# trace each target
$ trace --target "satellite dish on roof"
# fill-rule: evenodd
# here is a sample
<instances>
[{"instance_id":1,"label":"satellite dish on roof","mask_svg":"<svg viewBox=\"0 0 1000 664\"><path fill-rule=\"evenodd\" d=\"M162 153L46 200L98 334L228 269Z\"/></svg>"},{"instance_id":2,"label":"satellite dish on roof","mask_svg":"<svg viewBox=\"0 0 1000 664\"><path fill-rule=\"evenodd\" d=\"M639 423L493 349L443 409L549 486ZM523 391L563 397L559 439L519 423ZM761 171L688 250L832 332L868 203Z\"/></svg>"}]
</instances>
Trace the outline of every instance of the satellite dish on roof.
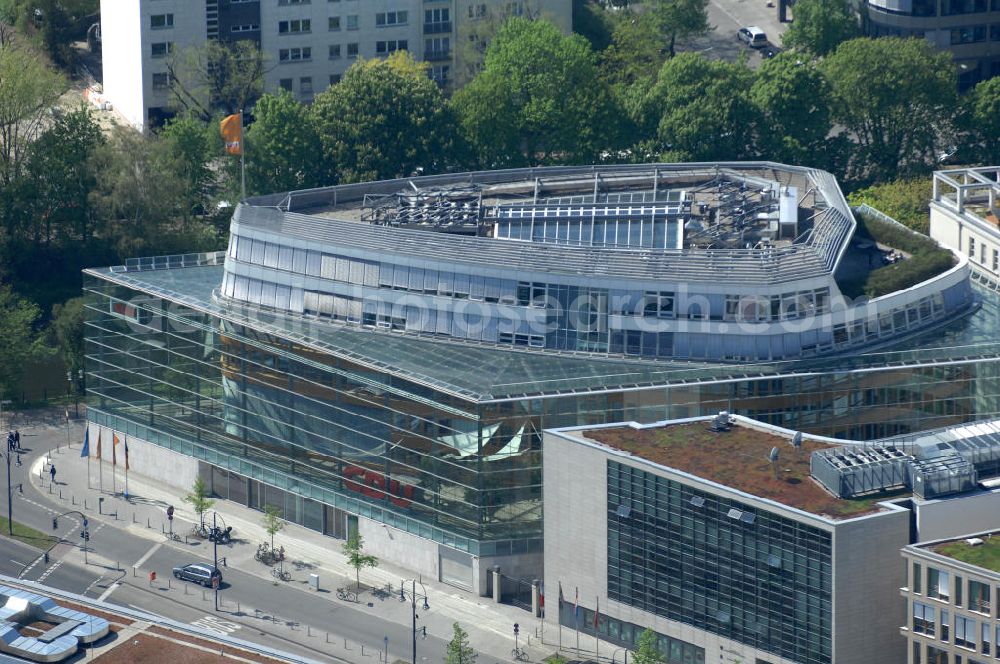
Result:
<instances>
[{"instance_id":1,"label":"satellite dish on roof","mask_svg":"<svg viewBox=\"0 0 1000 664\"><path fill-rule=\"evenodd\" d=\"M792 442L793 446L797 449L801 448L803 440L803 436L801 432L796 432L792 438Z\"/></svg>"}]
</instances>

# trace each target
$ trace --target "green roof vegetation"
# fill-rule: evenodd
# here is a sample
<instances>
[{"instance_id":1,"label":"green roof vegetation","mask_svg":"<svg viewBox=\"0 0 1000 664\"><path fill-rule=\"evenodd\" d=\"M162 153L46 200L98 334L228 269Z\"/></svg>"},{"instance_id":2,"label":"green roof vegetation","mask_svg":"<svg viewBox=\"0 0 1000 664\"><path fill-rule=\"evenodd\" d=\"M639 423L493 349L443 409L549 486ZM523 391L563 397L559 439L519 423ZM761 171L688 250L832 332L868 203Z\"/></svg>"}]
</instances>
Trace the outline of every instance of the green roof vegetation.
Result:
<instances>
[{"instance_id":1,"label":"green roof vegetation","mask_svg":"<svg viewBox=\"0 0 1000 664\"><path fill-rule=\"evenodd\" d=\"M910 254L906 259L869 271L863 278L839 283L841 290L846 297L854 298L863 295L874 298L911 287L946 271L955 265L955 258L951 251L938 245L934 240L891 223L863 214L855 214L858 225L856 236L867 238L877 243Z\"/></svg>"},{"instance_id":2,"label":"green roof vegetation","mask_svg":"<svg viewBox=\"0 0 1000 664\"><path fill-rule=\"evenodd\" d=\"M963 562L996 572L1000 572L1000 536L995 542L990 538L983 538L983 544L972 546L964 540L958 540L934 546L932 550L938 553Z\"/></svg>"}]
</instances>

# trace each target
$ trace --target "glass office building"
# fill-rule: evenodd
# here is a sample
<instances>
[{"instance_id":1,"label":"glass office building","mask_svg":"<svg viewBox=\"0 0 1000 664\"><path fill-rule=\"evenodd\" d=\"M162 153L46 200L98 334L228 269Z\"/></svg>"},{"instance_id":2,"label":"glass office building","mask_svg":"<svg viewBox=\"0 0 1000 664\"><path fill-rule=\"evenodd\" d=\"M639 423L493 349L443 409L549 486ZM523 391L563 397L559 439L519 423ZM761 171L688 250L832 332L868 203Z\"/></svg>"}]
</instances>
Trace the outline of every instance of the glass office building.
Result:
<instances>
[{"instance_id":1,"label":"glass office building","mask_svg":"<svg viewBox=\"0 0 1000 664\"><path fill-rule=\"evenodd\" d=\"M691 245L693 208L732 205L714 184L706 201L690 193L715 166L597 170L606 192L575 199L570 194L584 185L594 189L594 169L534 169L347 186L248 201L238 208L227 252L129 261L125 266L85 271L89 420L198 460L215 494L261 509L266 503L281 506L286 519L341 537L362 519L400 529L440 548L457 584L476 586L470 558L499 561L540 555L542 530L541 430L565 426L634 420L646 422L731 410L786 427L837 437L867 439L1000 415L1000 344L994 342L1000 299L985 290L973 296L963 265L900 296L852 307L833 306L838 242L847 242L852 223L836 205L822 205L847 237L825 243L782 239L777 217L764 219L760 231L774 233L768 255L734 248L725 256ZM724 291L734 289L708 268L726 257L769 276L779 251L790 251L789 281L761 284L729 307ZM559 194L558 204L591 218L586 245L565 214L494 199L511 187ZM607 213L597 234L595 200L621 207L623 233L609 247ZM753 360L708 359L719 328L732 339L717 347ZM532 214L541 228L537 243L518 230ZM782 194L761 194L756 179L757 205L780 207ZM421 201L402 200L401 187L425 192ZM700 348L701 359L678 359L676 350ZM779 292L770 321L752 320L747 315L771 317L771 292ZM621 178L629 185L610 192L610 180ZM754 165L753 178L777 165ZM644 330L643 321L651 317L661 329Z\"/></svg>"}]
</instances>

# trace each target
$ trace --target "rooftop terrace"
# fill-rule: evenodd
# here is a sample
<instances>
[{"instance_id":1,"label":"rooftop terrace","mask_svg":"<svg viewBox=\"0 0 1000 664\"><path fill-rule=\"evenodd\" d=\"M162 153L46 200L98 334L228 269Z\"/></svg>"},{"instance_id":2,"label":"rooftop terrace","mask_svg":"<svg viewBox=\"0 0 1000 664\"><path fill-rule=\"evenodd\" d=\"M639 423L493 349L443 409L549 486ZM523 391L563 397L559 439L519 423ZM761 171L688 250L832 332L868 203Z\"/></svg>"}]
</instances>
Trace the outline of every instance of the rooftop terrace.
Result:
<instances>
[{"instance_id":1,"label":"rooftop terrace","mask_svg":"<svg viewBox=\"0 0 1000 664\"><path fill-rule=\"evenodd\" d=\"M810 477L810 455L814 450L827 449L833 446L807 440L803 441L800 451L794 449L788 436L775 432L769 432L736 424L727 431L718 432L710 430L708 421L693 422L638 429L627 427L586 430L585 437L653 462L697 476L761 498L769 499L785 505L818 515L838 519L853 517L880 510L877 503L886 499L887 495L847 500L835 498ZM768 456L774 446L780 451L776 474Z\"/></svg>"}]
</instances>

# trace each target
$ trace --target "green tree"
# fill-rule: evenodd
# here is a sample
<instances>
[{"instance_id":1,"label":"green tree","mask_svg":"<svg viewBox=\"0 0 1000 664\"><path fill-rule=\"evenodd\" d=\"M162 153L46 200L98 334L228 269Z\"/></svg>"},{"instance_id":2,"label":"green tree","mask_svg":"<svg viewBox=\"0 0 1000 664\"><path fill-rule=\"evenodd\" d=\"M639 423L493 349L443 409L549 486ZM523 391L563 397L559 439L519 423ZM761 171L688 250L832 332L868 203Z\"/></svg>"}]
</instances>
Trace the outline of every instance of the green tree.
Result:
<instances>
[{"instance_id":1,"label":"green tree","mask_svg":"<svg viewBox=\"0 0 1000 664\"><path fill-rule=\"evenodd\" d=\"M311 110L323 149L327 169L336 169L342 182L356 182L409 176L419 168L428 173L438 172L445 168L454 146L453 122L438 86L427 77L427 64L416 62L406 51L397 51L387 58L358 62L349 69L340 82L316 96Z\"/></svg>"},{"instance_id":2,"label":"green tree","mask_svg":"<svg viewBox=\"0 0 1000 664\"><path fill-rule=\"evenodd\" d=\"M348 564L356 570L356 581L357 587L360 591L360 569L367 567L376 568L380 562L376 556L364 553L364 541L360 534L355 533L348 538L342 545L342 551L348 560Z\"/></svg>"},{"instance_id":3,"label":"green tree","mask_svg":"<svg viewBox=\"0 0 1000 664\"><path fill-rule=\"evenodd\" d=\"M610 45L600 53L602 74L607 81L621 93L623 88L637 84L647 88L651 85L666 58L666 50L662 44L662 35L652 14L625 12L625 18L615 23Z\"/></svg>"},{"instance_id":4,"label":"green tree","mask_svg":"<svg viewBox=\"0 0 1000 664\"><path fill-rule=\"evenodd\" d=\"M214 119L218 113L228 115L250 107L262 94L267 61L255 42L248 40L230 42L215 40L207 40L201 45L180 50L165 60L170 81L171 105L176 111L196 117L206 123Z\"/></svg>"},{"instance_id":5,"label":"green tree","mask_svg":"<svg viewBox=\"0 0 1000 664\"><path fill-rule=\"evenodd\" d=\"M283 90L275 95L265 94L256 104L254 110L254 121L246 132L247 156L246 165L247 185L249 194L261 194L316 187L332 183L333 177L325 171L320 138L314 124L314 119L308 108L294 99L290 92Z\"/></svg>"},{"instance_id":6,"label":"green tree","mask_svg":"<svg viewBox=\"0 0 1000 664\"><path fill-rule=\"evenodd\" d=\"M187 166L181 153L176 151L173 142L156 136L146 136L126 128L115 130L106 144L96 149L92 160L97 182L89 197L91 202L102 221L101 236L113 240L115 253L120 257L157 253L169 253L212 250L218 247L220 241L215 229L211 225L192 217L188 193Z\"/></svg>"},{"instance_id":7,"label":"green tree","mask_svg":"<svg viewBox=\"0 0 1000 664\"><path fill-rule=\"evenodd\" d=\"M821 65L833 91L832 113L834 121L843 125L859 146L853 150L848 176L857 181L876 181L895 178L902 174L926 169L941 145L949 143L957 94L955 69L950 54L940 51L923 39L880 38L876 39L861 38L843 42Z\"/></svg>"},{"instance_id":8,"label":"green tree","mask_svg":"<svg viewBox=\"0 0 1000 664\"><path fill-rule=\"evenodd\" d=\"M669 43L668 49L670 57L674 57L676 40L707 33L711 28L708 19L708 0L646 0L643 7L653 18L660 32Z\"/></svg>"},{"instance_id":9,"label":"green tree","mask_svg":"<svg viewBox=\"0 0 1000 664\"><path fill-rule=\"evenodd\" d=\"M65 81L61 76L44 63L40 57L25 46L14 44L0 48L0 185L8 186L19 177L30 146L43 128L43 122L49 111L65 88Z\"/></svg>"},{"instance_id":10,"label":"green tree","mask_svg":"<svg viewBox=\"0 0 1000 664\"><path fill-rule=\"evenodd\" d=\"M854 11L846 0L797 0L793 8L794 20L789 28L782 36L782 44L788 48L800 49L817 56L824 56L835 50L841 43L858 37L861 33L858 19Z\"/></svg>"},{"instance_id":11,"label":"green tree","mask_svg":"<svg viewBox=\"0 0 1000 664\"><path fill-rule=\"evenodd\" d=\"M97 181L89 160L95 151L105 140L100 128L89 109L82 107L61 116L30 145L26 162L24 183L33 198L30 205L35 247L57 240L69 246L89 240L92 232L93 217L87 196Z\"/></svg>"},{"instance_id":12,"label":"green tree","mask_svg":"<svg viewBox=\"0 0 1000 664\"><path fill-rule=\"evenodd\" d=\"M750 158L756 155L756 128L759 118L758 110L747 100L755 76L743 63L730 63L719 60L709 60L697 53L682 53L664 63L656 83L644 98L639 125L645 128L646 135L655 135L656 139L653 149L661 154L661 158L672 161L706 161Z\"/></svg>"},{"instance_id":13,"label":"green tree","mask_svg":"<svg viewBox=\"0 0 1000 664\"><path fill-rule=\"evenodd\" d=\"M638 643L638 647L634 652L632 660L634 664L662 664L665 660L658 648L656 633L651 629L646 628L641 634Z\"/></svg>"},{"instance_id":14,"label":"green tree","mask_svg":"<svg viewBox=\"0 0 1000 664\"><path fill-rule=\"evenodd\" d=\"M1000 77L993 77L980 83L963 98L962 124L967 136L961 149L963 153L969 151L969 160L984 164L1000 164Z\"/></svg>"},{"instance_id":15,"label":"green tree","mask_svg":"<svg viewBox=\"0 0 1000 664\"><path fill-rule=\"evenodd\" d=\"M467 632L457 622L453 623L453 637L448 643L445 660L445 664L475 664L478 655L469 643L469 637Z\"/></svg>"},{"instance_id":16,"label":"green tree","mask_svg":"<svg viewBox=\"0 0 1000 664\"><path fill-rule=\"evenodd\" d=\"M13 393L19 389L26 370L34 361L46 356L49 352L42 337L37 330L41 310L35 304L16 295L8 285L0 285L0 339L4 339L0 346L0 398Z\"/></svg>"},{"instance_id":17,"label":"green tree","mask_svg":"<svg viewBox=\"0 0 1000 664\"><path fill-rule=\"evenodd\" d=\"M184 501L190 503L197 516L199 517L201 530L205 529L204 514L215 505L215 501L208 498L208 490L205 481L199 476L195 480L189 493L183 497Z\"/></svg>"},{"instance_id":18,"label":"green tree","mask_svg":"<svg viewBox=\"0 0 1000 664\"><path fill-rule=\"evenodd\" d=\"M804 164L831 169L838 163L836 146L838 142L830 137L832 126L830 114L831 91L829 84L814 62L799 60L794 53L786 52L763 63L758 71L750 91L750 99L762 117L760 137L763 156L771 160L792 164Z\"/></svg>"},{"instance_id":19,"label":"green tree","mask_svg":"<svg viewBox=\"0 0 1000 664\"><path fill-rule=\"evenodd\" d=\"M163 144L163 150L177 158L176 164L180 167L180 175L185 200L181 211L188 214L203 213L215 192L215 174L211 165L214 144L209 132L215 132L215 123L206 124L193 117L184 117L171 120L161 130L158 138Z\"/></svg>"},{"instance_id":20,"label":"green tree","mask_svg":"<svg viewBox=\"0 0 1000 664\"><path fill-rule=\"evenodd\" d=\"M85 326L84 321L85 310L83 297L68 299L65 303L53 305L50 329L67 370L71 371L74 376L84 367L84 356L83 343Z\"/></svg>"},{"instance_id":21,"label":"green tree","mask_svg":"<svg viewBox=\"0 0 1000 664\"><path fill-rule=\"evenodd\" d=\"M515 17L507 21L489 47L483 71L467 86L455 94L453 102L463 135L471 146L479 165L488 168L529 164L588 162L595 159L602 150L618 142L618 116L610 90L598 75L595 56L585 39L579 35L563 36L553 24L544 20L532 21Z\"/></svg>"},{"instance_id":22,"label":"green tree","mask_svg":"<svg viewBox=\"0 0 1000 664\"><path fill-rule=\"evenodd\" d=\"M274 548L274 536L284 528L285 523L281 518L281 509L274 505L266 504L264 508L264 515L262 524L270 538L270 546L273 551Z\"/></svg>"},{"instance_id":23,"label":"green tree","mask_svg":"<svg viewBox=\"0 0 1000 664\"><path fill-rule=\"evenodd\" d=\"M602 51L612 43L612 35L615 28L614 14L605 10L597 0L573 0L572 7L572 24L573 32L582 35L588 40L595 51Z\"/></svg>"}]
</instances>

